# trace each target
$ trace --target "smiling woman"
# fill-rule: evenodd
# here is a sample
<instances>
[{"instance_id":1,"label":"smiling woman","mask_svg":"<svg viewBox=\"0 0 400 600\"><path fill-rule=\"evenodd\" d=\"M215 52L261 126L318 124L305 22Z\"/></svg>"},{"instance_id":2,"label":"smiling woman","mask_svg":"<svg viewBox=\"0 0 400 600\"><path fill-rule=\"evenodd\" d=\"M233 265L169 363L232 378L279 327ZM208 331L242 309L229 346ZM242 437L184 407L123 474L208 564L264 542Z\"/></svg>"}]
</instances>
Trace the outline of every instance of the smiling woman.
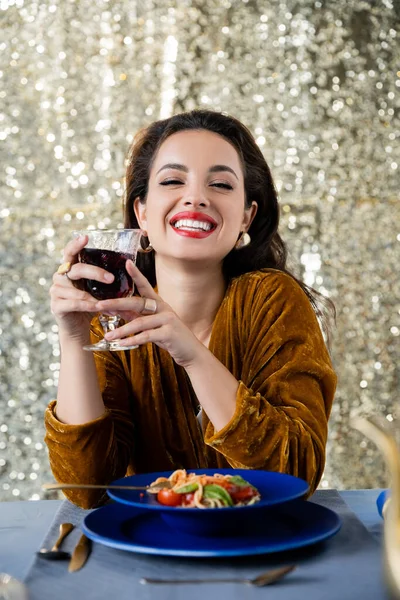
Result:
<instances>
[{"instance_id":1,"label":"smiling woman","mask_svg":"<svg viewBox=\"0 0 400 600\"><path fill-rule=\"evenodd\" d=\"M336 381L317 318L324 322L323 300L286 271L286 249L278 233L279 211L277 197L268 165L249 131L237 119L209 111L191 111L153 124L136 137L129 156L125 210L125 227L142 230L147 243L135 266L129 259L125 266L135 285L136 296L99 302L73 285L84 277L104 282L109 274L98 267L78 263L77 256L87 243L87 235L73 241L65 247L64 260L71 264L67 275L56 272L51 290L52 310L58 323L62 356L58 395L46 412L46 440L54 476L64 482L106 484L127 474L191 468L241 468L279 471L304 478L314 490L324 468L327 427ZM125 324L105 336L109 340L122 339L119 345L138 349L88 354L81 346L102 336L96 312L122 315ZM98 492L69 491L68 498L84 507L94 506L104 499Z\"/></svg>"}]
</instances>

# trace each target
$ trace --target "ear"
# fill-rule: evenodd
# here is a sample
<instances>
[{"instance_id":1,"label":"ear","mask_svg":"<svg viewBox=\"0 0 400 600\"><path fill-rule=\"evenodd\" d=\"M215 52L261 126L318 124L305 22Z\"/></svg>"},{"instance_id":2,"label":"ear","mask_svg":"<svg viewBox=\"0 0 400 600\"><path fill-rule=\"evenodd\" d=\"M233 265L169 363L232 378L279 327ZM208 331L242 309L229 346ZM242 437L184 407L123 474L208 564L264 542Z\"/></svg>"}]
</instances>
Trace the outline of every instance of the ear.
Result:
<instances>
[{"instance_id":1,"label":"ear","mask_svg":"<svg viewBox=\"0 0 400 600\"><path fill-rule=\"evenodd\" d=\"M253 201L250 207L245 209L244 215L242 223L242 231L243 231L247 232L249 229L253 221L258 209L258 204L254 201Z\"/></svg>"},{"instance_id":2,"label":"ear","mask_svg":"<svg viewBox=\"0 0 400 600\"><path fill-rule=\"evenodd\" d=\"M134 211L139 224L140 228L145 231L147 230L146 208L146 204L141 202L139 197L137 197L134 201Z\"/></svg>"}]
</instances>

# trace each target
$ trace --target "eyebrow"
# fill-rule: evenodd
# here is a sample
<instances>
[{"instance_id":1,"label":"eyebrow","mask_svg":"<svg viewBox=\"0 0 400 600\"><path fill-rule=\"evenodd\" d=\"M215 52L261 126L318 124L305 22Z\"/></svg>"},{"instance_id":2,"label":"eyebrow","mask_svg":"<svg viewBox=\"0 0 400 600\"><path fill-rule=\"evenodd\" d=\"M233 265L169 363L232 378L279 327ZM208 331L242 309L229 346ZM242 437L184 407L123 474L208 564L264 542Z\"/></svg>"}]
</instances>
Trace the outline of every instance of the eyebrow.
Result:
<instances>
[{"instance_id":1,"label":"eyebrow","mask_svg":"<svg viewBox=\"0 0 400 600\"><path fill-rule=\"evenodd\" d=\"M222 172L226 171L232 173L238 180L238 177L235 172L232 168L226 165L213 165L209 170L210 173Z\"/></svg>"},{"instance_id":2,"label":"eyebrow","mask_svg":"<svg viewBox=\"0 0 400 600\"><path fill-rule=\"evenodd\" d=\"M235 172L232 168L226 165L215 165L209 168L209 173L224 172L231 172L238 180L238 177ZM189 169L184 165L177 163L167 163L157 171L157 174L161 172L162 170L171 169L179 170L188 173Z\"/></svg>"}]
</instances>

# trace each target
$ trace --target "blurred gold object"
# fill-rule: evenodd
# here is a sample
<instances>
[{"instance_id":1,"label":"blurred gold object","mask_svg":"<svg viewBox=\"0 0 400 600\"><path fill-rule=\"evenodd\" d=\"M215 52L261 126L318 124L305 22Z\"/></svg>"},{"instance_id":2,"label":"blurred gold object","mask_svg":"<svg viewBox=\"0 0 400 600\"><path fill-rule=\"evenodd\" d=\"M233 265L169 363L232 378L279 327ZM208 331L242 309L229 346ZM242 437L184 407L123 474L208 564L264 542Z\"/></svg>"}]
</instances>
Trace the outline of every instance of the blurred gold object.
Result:
<instances>
[{"instance_id":1,"label":"blurred gold object","mask_svg":"<svg viewBox=\"0 0 400 600\"><path fill-rule=\"evenodd\" d=\"M69 572L74 572L82 568L86 562L90 554L92 545L90 540L83 534L80 538L72 554L68 569Z\"/></svg>"},{"instance_id":2,"label":"blurred gold object","mask_svg":"<svg viewBox=\"0 0 400 600\"><path fill-rule=\"evenodd\" d=\"M391 491L391 498L386 507L384 521L384 562L385 576L391 600L400 600L400 452L395 437L391 432L387 431L388 425L383 425L377 418L371 417L367 419L363 418L358 418L353 420L353 426L373 441L381 451L389 468L392 480Z\"/></svg>"}]
</instances>

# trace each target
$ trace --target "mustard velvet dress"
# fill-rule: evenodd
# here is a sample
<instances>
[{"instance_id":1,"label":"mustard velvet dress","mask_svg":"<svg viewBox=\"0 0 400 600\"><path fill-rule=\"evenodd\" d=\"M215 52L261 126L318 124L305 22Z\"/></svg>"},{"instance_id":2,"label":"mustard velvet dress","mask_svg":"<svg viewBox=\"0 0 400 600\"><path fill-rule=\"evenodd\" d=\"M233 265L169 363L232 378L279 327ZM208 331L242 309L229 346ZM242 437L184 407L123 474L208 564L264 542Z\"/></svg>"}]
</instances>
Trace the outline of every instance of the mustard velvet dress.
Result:
<instances>
[{"instance_id":1,"label":"mustard velvet dress","mask_svg":"<svg viewBox=\"0 0 400 600\"><path fill-rule=\"evenodd\" d=\"M197 416L200 406L185 370L176 364L167 352L150 343L130 351L94 353L101 390L106 409L105 414L93 421L79 425L64 424L55 417L56 401L50 402L45 415L46 437L51 467L56 480L61 482L106 484L125 475L164 470L225 467L272 470L291 474L307 480L312 491L316 488L324 469L328 419L331 409L336 383L336 377L315 314L307 297L299 285L289 276L272 268L240 275L230 282L213 324L209 349L239 382L234 416L223 429L216 431L203 410L201 425ZM85 508L96 506L106 499L102 491L75 490L64 493L73 503ZM95 342L103 337L97 318L92 325L92 338Z\"/></svg>"}]
</instances>

